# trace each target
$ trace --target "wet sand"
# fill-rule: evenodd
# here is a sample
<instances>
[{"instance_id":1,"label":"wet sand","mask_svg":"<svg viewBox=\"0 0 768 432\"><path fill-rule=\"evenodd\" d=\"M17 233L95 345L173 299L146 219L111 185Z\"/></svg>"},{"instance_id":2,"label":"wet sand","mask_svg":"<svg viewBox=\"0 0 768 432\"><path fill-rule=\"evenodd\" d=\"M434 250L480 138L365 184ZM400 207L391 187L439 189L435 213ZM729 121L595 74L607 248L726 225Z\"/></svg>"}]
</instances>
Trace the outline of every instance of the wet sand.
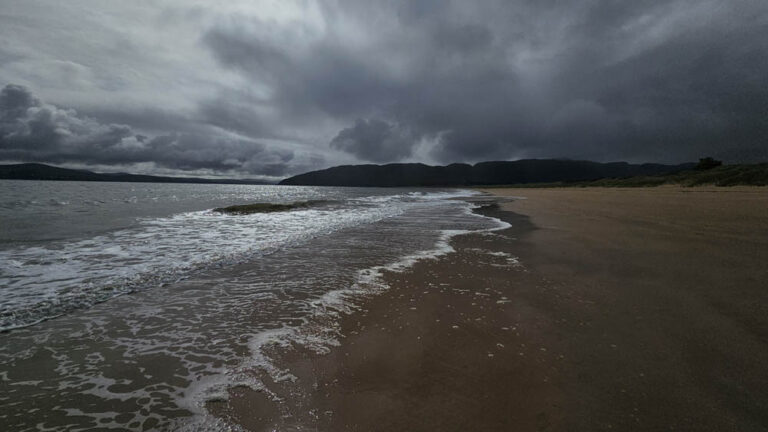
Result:
<instances>
[{"instance_id":1,"label":"wet sand","mask_svg":"<svg viewBox=\"0 0 768 432\"><path fill-rule=\"evenodd\" d=\"M648 189L491 189L493 195L526 197L486 211L511 223L514 227L486 235L475 234L455 237L452 244L456 252L435 260L424 260L405 272L385 275L392 289L360 303L361 310L341 318L341 343L325 356L288 349L278 362L299 379L267 385L283 402L275 405L261 392L238 390L214 411L252 430L290 429L291 425L330 431L569 431L630 430L763 431L768 429L768 188L694 188L663 187Z\"/></svg>"}]
</instances>

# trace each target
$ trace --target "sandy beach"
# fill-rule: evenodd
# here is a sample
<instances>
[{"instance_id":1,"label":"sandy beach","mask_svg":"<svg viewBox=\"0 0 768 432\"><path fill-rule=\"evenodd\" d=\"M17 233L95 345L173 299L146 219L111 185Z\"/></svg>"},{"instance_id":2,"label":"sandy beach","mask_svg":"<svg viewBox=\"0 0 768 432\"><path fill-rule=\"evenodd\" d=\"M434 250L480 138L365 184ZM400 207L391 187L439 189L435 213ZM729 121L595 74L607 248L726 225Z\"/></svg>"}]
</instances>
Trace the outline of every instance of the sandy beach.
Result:
<instances>
[{"instance_id":1,"label":"sandy beach","mask_svg":"<svg viewBox=\"0 0 768 432\"><path fill-rule=\"evenodd\" d=\"M283 402L275 405L263 393L244 389L234 392L228 402L211 405L216 414L254 430L287 429L293 424L328 431L566 431L633 430L760 431L768 429L768 257L768 191L764 188L693 188L663 187L646 189L490 189L486 192L503 197L522 197L482 211L511 223L511 228L491 233L458 236L452 242L455 252L435 260L424 260L403 273L387 273L388 292L360 302L360 311L341 317L341 343L324 356L290 349L280 355L280 364L298 379L267 385Z\"/></svg>"}]
</instances>

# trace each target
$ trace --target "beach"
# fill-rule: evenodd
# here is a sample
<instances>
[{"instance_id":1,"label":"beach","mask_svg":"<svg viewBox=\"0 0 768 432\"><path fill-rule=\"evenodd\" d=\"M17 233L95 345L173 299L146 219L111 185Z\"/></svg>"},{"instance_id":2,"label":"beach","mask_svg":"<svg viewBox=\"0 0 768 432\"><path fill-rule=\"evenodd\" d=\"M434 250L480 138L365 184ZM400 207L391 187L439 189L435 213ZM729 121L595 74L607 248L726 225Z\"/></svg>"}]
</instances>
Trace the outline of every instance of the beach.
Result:
<instances>
[{"instance_id":1,"label":"beach","mask_svg":"<svg viewBox=\"0 0 768 432\"><path fill-rule=\"evenodd\" d=\"M0 432L82 431L177 432L565 432L642 431L768 432L768 1L422 1L286 0L190 1L0 0L0 283Z\"/></svg>"},{"instance_id":2,"label":"beach","mask_svg":"<svg viewBox=\"0 0 768 432\"><path fill-rule=\"evenodd\" d=\"M233 426L210 416L206 407L245 389L270 398L264 409L280 409L303 400L298 395L269 393L265 387L273 380L292 384L293 371L277 367L268 349L295 344L312 353L323 353L338 344L338 315L353 308L347 297L367 298L385 288L381 275L384 269L404 269L422 258L441 256L450 251L449 238L457 233L486 231L507 226L500 221L473 213L470 201L482 194L470 190L295 187L289 186L102 183L1 180L0 195L0 323L0 430L136 430L231 431Z\"/></svg>"},{"instance_id":3,"label":"beach","mask_svg":"<svg viewBox=\"0 0 768 432\"><path fill-rule=\"evenodd\" d=\"M450 241L455 252L433 259L424 259L402 272L385 272L384 279L389 288L376 296L360 298L357 311L340 316L339 343L323 355L284 346L273 352L276 364L292 374L289 380L267 383L268 392L242 388L231 391L229 400L208 405L216 415L250 430L286 429L296 425L316 430L408 431L562 431L635 430L759 431L768 429L768 265L768 191L764 188L697 188L662 187L627 189L487 189L502 201L478 211L510 223L512 228L457 236ZM278 395L281 402L276 405L266 394Z\"/></svg>"},{"instance_id":4,"label":"beach","mask_svg":"<svg viewBox=\"0 0 768 432\"><path fill-rule=\"evenodd\" d=\"M1 243L0 424L0 430L69 430L292 431L565 431L630 430L763 431L768 427L768 301L768 191L764 188L575 188L458 190L284 187L280 186L39 183L31 182L5 187L0 212L8 223ZM215 210L239 202L268 202L291 209L249 214L228 214ZM102 200L91 200L96 188Z\"/></svg>"}]
</instances>

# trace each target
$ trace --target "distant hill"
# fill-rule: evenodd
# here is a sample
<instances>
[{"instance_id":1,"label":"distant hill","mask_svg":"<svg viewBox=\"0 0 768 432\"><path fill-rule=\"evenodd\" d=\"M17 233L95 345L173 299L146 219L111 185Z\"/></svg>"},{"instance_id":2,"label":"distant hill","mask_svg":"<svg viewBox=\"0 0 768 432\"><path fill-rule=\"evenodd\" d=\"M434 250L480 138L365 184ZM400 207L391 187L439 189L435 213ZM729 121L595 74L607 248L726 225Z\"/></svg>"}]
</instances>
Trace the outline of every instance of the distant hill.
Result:
<instances>
[{"instance_id":1,"label":"distant hill","mask_svg":"<svg viewBox=\"0 0 768 432\"><path fill-rule=\"evenodd\" d=\"M174 183L221 184L271 184L268 182L253 180L190 178L140 175L122 173L97 173L85 170L61 168L37 163L23 163L25 164L0 165L0 179L39 180L89 181L118 182L141 182Z\"/></svg>"},{"instance_id":2,"label":"distant hill","mask_svg":"<svg viewBox=\"0 0 768 432\"><path fill-rule=\"evenodd\" d=\"M422 164L350 165L310 172L285 179L278 184L287 185L360 186L388 187L409 186L472 186L553 182L567 182L588 181L606 178L624 178L638 176L651 176L672 173L692 168L694 164L671 165L653 164L630 164L625 162L603 163L584 161L541 159L528 159L530 160L484 162L473 165L465 164L453 164L446 166L430 166Z\"/></svg>"}]
</instances>

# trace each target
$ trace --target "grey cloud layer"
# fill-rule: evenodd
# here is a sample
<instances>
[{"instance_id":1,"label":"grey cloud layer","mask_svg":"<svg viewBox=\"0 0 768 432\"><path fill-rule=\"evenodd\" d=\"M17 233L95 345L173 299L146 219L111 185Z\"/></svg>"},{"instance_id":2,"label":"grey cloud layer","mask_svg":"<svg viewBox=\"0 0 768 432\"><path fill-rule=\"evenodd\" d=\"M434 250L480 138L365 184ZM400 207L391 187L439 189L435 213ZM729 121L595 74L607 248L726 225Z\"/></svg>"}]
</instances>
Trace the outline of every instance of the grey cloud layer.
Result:
<instances>
[{"instance_id":1,"label":"grey cloud layer","mask_svg":"<svg viewBox=\"0 0 768 432\"><path fill-rule=\"evenodd\" d=\"M0 17L0 37L11 42L0 47L0 85L19 82L27 87L5 87L0 128L0 159L114 165L152 163L169 170L199 170L279 176L341 163L406 161L461 162L528 157L567 157L584 159L677 162L708 155L731 161L768 160L768 3L762 0L641 0L624 3L610 0L489 0L481 2L442 0L405 1L339 0L333 2L234 0L214 6L205 1L161 0L154 4L27 0Z\"/></svg>"},{"instance_id":2,"label":"grey cloud layer","mask_svg":"<svg viewBox=\"0 0 768 432\"><path fill-rule=\"evenodd\" d=\"M440 162L535 156L674 161L687 160L706 154L737 160L768 158L768 125L766 121L768 89L768 4L756 1L675 1L482 2L469 7L463 2L408 2L394 8L389 2L344 2L336 9L326 9L327 32L309 42L300 41L300 30L273 29L280 37L270 37L257 29L262 23L253 20L211 30L203 40L223 65L270 84L275 94L271 101L289 115L325 115L348 124L330 141L331 147L348 151L361 159L379 162L404 159L412 154L404 140L414 146L423 138L435 142L431 155ZM401 125L411 135L385 138L388 123ZM361 33L344 33L354 27ZM296 51L283 47L301 45Z\"/></svg>"},{"instance_id":3,"label":"grey cloud layer","mask_svg":"<svg viewBox=\"0 0 768 432\"><path fill-rule=\"evenodd\" d=\"M352 127L344 129L331 141L330 146L353 154L363 160L378 162L388 162L394 160L398 160L411 156L415 138L407 131L397 125L388 123L377 119L365 120L358 119Z\"/></svg>"},{"instance_id":4,"label":"grey cloud layer","mask_svg":"<svg viewBox=\"0 0 768 432\"><path fill-rule=\"evenodd\" d=\"M205 169L217 171L229 171L234 170L271 176L278 176L286 174L286 167L293 157L293 153L286 150L267 150L264 145L244 140L207 135L174 133L151 138L135 133L126 125L104 124L69 109L64 109L42 102L23 86L8 85L0 91L0 159L60 163L72 162L105 165L151 162L161 167L186 171Z\"/></svg>"}]
</instances>

